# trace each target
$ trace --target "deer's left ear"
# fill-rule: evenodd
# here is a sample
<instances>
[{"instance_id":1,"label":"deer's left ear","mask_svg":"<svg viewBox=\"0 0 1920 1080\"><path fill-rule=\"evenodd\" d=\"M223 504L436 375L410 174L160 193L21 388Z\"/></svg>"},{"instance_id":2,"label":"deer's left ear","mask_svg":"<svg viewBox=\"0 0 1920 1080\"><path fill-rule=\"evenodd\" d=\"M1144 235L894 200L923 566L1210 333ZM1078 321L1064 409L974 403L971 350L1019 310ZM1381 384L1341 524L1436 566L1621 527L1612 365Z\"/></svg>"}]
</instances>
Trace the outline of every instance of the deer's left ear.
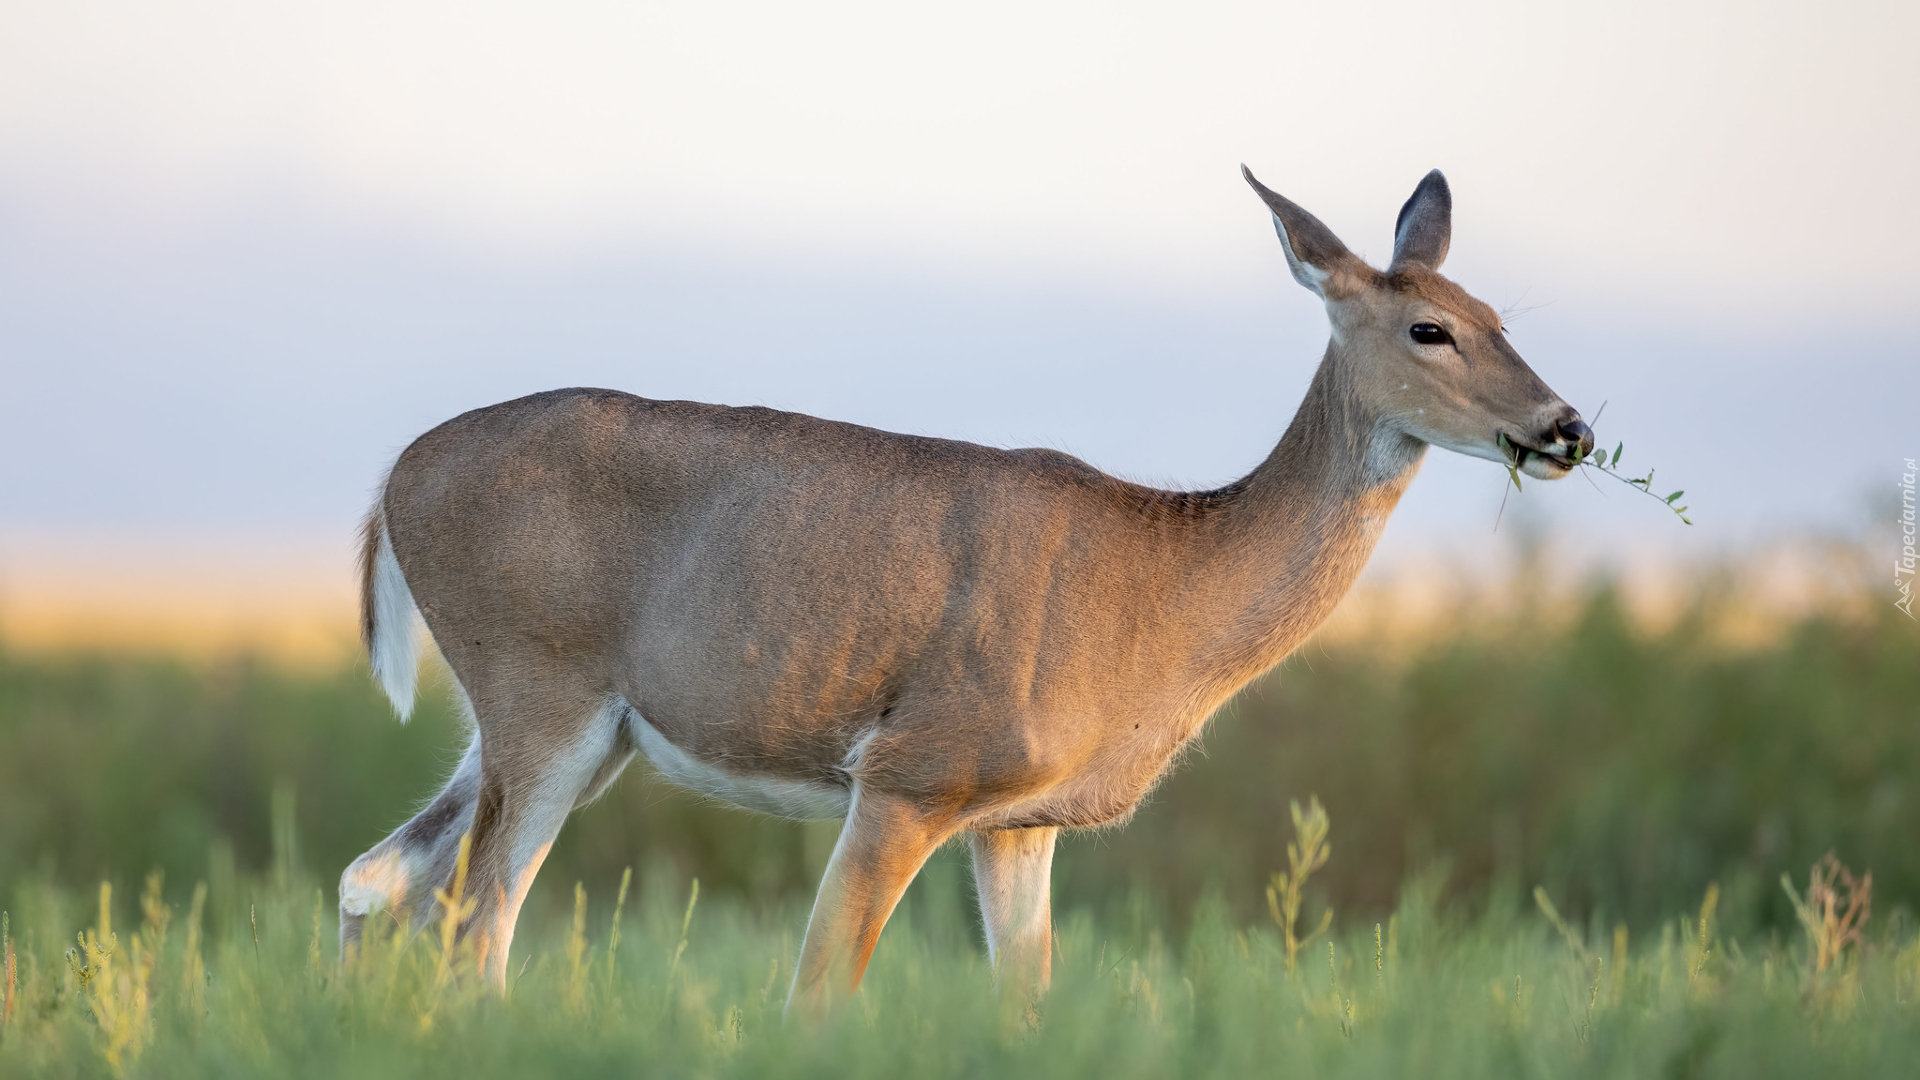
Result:
<instances>
[{"instance_id":1,"label":"deer's left ear","mask_svg":"<svg viewBox=\"0 0 1920 1080\"><path fill-rule=\"evenodd\" d=\"M1451 196L1449 187L1442 173L1436 168L1425 176L1399 213L1396 224L1394 250L1389 273L1411 268L1437 270L1446 257L1450 242L1451 216Z\"/></svg>"},{"instance_id":2,"label":"deer's left ear","mask_svg":"<svg viewBox=\"0 0 1920 1080\"><path fill-rule=\"evenodd\" d=\"M1349 296L1360 282L1373 273L1316 217L1259 182L1243 163L1242 174L1269 209L1291 272L1299 283L1329 302Z\"/></svg>"}]
</instances>

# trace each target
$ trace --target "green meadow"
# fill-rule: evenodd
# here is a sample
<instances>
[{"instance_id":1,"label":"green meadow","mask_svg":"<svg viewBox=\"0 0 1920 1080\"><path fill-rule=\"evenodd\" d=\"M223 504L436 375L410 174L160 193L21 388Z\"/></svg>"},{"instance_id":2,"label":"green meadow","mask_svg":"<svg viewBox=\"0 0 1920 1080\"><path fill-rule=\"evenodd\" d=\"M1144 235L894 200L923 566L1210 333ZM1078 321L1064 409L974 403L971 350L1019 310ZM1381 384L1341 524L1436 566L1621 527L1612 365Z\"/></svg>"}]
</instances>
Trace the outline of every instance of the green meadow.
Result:
<instances>
[{"instance_id":1,"label":"green meadow","mask_svg":"<svg viewBox=\"0 0 1920 1080\"><path fill-rule=\"evenodd\" d=\"M440 927L373 938L347 965L336 955L333 881L347 862L407 817L457 759L462 736L444 692L400 726L358 665L302 674L241 657L210 665L137 655L0 653L0 907L6 910L0 1076L561 1075L1613 1076L1910 1075L1920 1055L1920 843L1920 630L1874 598L1743 634L1730 590L1703 586L1657 629L1644 628L1605 582L1533 606L1462 602L1471 630L1313 646L1235 701L1128 826L1064 839L1055 873L1055 985L1036 1013L995 996L958 848L941 852L906 897L853 1004L826 1027L782 1024L781 1008L811 893L835 829L760 819L676 793L636 765L607 798L575 816L552 852L522 919L507 998L486 990ZM1324 865L1312 856L1315 799L1329 817Z\"/></svg>"}]
</instances>

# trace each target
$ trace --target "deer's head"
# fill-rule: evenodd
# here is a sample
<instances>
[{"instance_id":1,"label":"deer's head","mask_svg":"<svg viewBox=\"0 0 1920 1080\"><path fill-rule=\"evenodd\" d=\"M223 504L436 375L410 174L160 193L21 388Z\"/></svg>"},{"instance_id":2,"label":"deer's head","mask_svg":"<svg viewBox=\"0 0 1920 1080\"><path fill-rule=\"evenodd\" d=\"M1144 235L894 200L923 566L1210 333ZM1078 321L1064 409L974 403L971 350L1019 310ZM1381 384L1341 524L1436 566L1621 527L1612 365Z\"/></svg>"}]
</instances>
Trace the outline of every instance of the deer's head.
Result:
<instances>
[{"instance_id":1,"label":"deer's head","mask_svg":"<svg viewBox=\"0 0 1920 1080\"><path fill-rule=\"evenodd\" d=\"M1518 466L1530 476L1551 480L1569 473L1575 453L1582 457L1593 450L1593 435L1578 413L1542 382L1509 343L1498 313L1438 273L1450 242L1451 195L1440 171L1430 171L1398 214L1392 262L1384 273L1364 263L1313 215L1259 183L1243 166L1243 174L1271 211L1293 277L1324 300L1332 326L1334 353L1350 386L1379 421L1419 440L1465 454Z\"/></svg>"}]
</instances>

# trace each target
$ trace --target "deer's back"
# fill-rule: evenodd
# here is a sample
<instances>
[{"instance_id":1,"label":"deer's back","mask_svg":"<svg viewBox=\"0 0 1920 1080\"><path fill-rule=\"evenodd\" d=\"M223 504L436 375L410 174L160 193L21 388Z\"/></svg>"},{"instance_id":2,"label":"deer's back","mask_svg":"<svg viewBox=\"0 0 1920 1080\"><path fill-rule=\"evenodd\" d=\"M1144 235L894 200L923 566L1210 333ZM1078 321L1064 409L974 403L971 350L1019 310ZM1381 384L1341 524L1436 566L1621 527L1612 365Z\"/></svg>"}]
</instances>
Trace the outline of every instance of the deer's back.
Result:
<instances>
[{"instance_id":1,"label":"deer's back","mask_svg":"<svg viewBox=\"0 0 1920 1080\"><path fill-rule=\"evenodd\" d=\"M384 501L394 548L429 626L471 694L507 653L580 668L620 694L681 750L726 769L809 779L831 778L858 741L878 763L890 743L986 756L975 766L983 784L1002 774L1076 768L1078 760L1112 751L1107 729L1125 725L1129 711L1159 709L1151 679L1169 670L1163 621L1176 586L1156 573L1155 545L1190 524L1151 505L1151 497L1056 451L1011 451L892 433L773 410L654 401L600 389L543 393L466 414L424 435L399 458Z\"/></svg>"}]
</instances>

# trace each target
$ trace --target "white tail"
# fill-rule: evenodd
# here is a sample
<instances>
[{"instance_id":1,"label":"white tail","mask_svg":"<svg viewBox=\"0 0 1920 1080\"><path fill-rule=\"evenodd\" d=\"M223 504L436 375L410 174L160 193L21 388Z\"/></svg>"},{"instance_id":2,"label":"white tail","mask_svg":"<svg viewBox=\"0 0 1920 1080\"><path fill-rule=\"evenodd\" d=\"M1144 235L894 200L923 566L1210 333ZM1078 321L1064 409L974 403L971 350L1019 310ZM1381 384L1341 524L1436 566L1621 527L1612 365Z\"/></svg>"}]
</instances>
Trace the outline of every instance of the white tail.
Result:
<instances>
[{"instance_id":1,"label":"white tail","mask_svg":"<svg viewBox=\"0 0 1920 1080\"><path fill-rule=\"evenodd\" d=\"M367 613L364 629L372 673L386 693L403 723L409 718L416 694L419 658L422 645L417 607L394 552L383 515L377 509L368 522L369 549L364 556L368 562L363 572L368 595L363 610Z\"/></svg>"}]
</instances>

